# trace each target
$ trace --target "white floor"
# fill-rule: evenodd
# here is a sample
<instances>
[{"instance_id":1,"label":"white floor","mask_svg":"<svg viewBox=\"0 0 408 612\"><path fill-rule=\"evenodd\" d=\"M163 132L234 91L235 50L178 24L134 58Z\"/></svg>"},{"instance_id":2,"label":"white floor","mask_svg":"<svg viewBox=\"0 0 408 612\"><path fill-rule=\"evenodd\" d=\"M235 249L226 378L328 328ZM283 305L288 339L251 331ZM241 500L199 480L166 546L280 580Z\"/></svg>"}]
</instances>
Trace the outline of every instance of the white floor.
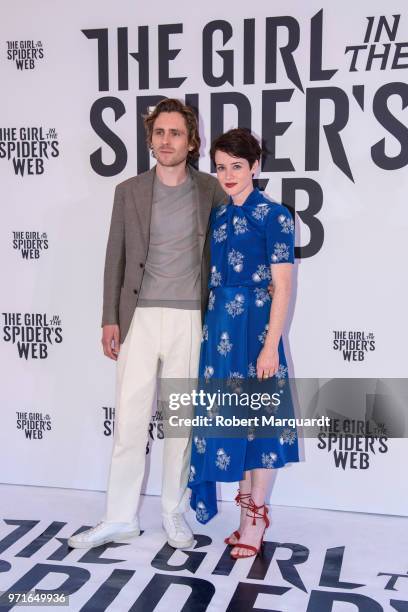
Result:
<instances>
[{"instance_id":1,"label":"white floor","mask_svg":"<svg viewBox=\"0 0 408 612\"><path fill-rule=\"evenodd\" d=\"M191 552L174 551L167 546L160 522L160 505L158 497L144 497L140 514L143 535L128 544L104 546L91 552L67 549L65 539L83 525L94 525L103 514L104 494L92 492L0 485L0 591L46 589L58 589L68 578L71 592L68 609L49 605L48 609L125 612L129 610L167 612L207 610L211 612L261 610L285 612L377 612L395 610L406 612L408 608L408 526L406 518L274 506L271 510L273 522L267 533L267 549L263 559L231 562L223 542L225 535L236 527L237 509L233 503L220 503L220 514L204 527L197 523L192 512L188 518L194 532L204 536ZM401 574L391 590L390 576L378 573ZM187 561L195 566L179 569ZM2 604L0 610L12 609L9 605Z\"/></svg>"}]
</instances>

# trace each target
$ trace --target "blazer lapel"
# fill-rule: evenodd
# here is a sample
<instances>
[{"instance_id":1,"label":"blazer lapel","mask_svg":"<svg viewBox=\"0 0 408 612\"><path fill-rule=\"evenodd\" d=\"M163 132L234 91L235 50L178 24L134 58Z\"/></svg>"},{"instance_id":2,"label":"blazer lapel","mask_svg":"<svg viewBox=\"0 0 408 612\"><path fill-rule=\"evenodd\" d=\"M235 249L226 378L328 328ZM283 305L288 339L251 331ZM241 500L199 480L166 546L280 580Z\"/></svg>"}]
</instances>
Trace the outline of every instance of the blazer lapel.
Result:
<instances>
[{"instance_id":1,"label":"blazer lapel","mask_svg":"<svg viewBox=\"0 0 408 612\"><path fill-rule=\"evenodd\" d=\"M150 230L152 209L153 191L153 186L155 174L155 167L138 177L139 179L133 188L133 200L142 236L145 243L146 252L147 251L150 239Z\"/></svg>"}]
</instances>

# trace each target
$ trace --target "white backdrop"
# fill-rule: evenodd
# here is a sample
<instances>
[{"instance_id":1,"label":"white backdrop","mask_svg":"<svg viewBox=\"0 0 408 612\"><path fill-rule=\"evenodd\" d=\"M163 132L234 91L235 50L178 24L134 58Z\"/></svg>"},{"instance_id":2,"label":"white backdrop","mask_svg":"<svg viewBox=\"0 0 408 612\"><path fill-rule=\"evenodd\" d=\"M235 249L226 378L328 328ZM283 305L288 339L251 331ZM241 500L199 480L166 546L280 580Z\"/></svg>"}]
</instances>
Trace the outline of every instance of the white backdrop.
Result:
<instances>
[{"instance_id":1,"label":"white backdrop","mask_svg":"<svg viewBox=\"0 0 408 612\"><path fill-rule=\"evenodd\" d=\"M296 290L286 341L293 376L308 378L407 377L406 289L399 268L404 259L408 215L406 209L408 147L406 66L408 19L403 13L403 0L385 4L379 0L366 0L348 5L347 12L330 2L277 1L249 7L245 2L205 3L193 11L191 2L137 4L128 0L115 4L93 0L78 5L40 0L34 4L3 2L0 23L0 77L4 92L0 99L1 254L2 268L1 317L2 426L0 432L1 482L102 490L106 485L112 438L105 416L114 405L114 364L104 358L100 347L103 261L115 184L143 169L143 134L137 127L137 102L143 96L197 97L203 146L200 170L210 171L211 122L222 127L221 94L238 94L245 111L239 118L234 105L225 106L224 129L251 120L252 131L272 144L273 116L272 94L277 95L276 120L287 124L276 128L276 158L291 158L292 171L272 162L259 177L268 180L266 191L278 201L295 181L306 179L324 198L310 231L310 206L318 202L317 196L296 191L296 203L298 247L306 247L296 269ZM336 467L332 452L317 447L317 440L306 440L306 462L281 470L271 500L280 504L401 514L407 514L407 482L400 468L406 458L406 440L387 439L387 452L370 453L368 469ZM349 361L333 344L335 331L346 335L360 331L371 341L370 349ZM146 491L159 494L161 443L154 423L151 468ZM165 82L166 59L163 47L158 60L158 40L165 41L165 24L177 24L168 35L168 48L181 51L168 62L168 77L186 77L177 87ZM126 27L129 53L142 52L144 36L149 54L141 81L138 61L123 48ZM214 32L212 49L203 47L203 29L217 19L226 33ZM275 83L273 76L273 25L277 22L277 47L293 44L293 54L277 53ZM101 80L108 71L109 87L98 89L98 41L82 30L99 30ZM19 346L23 334L31 334L32 315L37 315L37 338ZM338 71L319 75L319 18L322 22L322 70ZM121 109L115 118L113 109L95 110L101 98ZM313 130L319 107L314 99L321 88L320 128ZM358 51L355 70L350 70L353 52L345 47L367 46ZM387 53L386 61L375 57L369 71L366 63L370 53ZM90 156L101 148L101 162L97 168L91 166ZM118 27L121 39L120 87L118 83ZM338 135L322 127L339 121ZM382 18L386 25L375 42L377 27ZM221 494L228 499L235 487L224 487ZM12 242L30 239L35 231L35 244ZM122 165L118 172L106 168L115 162ZM36 251L22 253L26 246L42 247ZM227 65L229 81L220 82ZM103 41L107 35L107 63ZM124 78L128 58L128 85ZM17 150L24 140L27 151ZM255 31L252 55L251 31Z\"/></svg>"}]
</instances>

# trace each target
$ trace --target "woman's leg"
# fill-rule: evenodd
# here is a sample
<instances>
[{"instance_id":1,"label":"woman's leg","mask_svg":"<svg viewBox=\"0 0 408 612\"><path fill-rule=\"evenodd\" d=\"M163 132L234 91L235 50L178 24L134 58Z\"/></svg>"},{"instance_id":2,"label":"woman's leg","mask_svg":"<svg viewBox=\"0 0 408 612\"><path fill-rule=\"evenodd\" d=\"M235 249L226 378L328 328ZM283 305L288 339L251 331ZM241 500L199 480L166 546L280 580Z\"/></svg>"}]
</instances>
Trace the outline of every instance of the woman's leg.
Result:
<instances>
[{"instance_id":1,"label":"woman's leg","mask_svg":"<svg viewBox=\"0 0 408 612\"><path fill-rule=\"evenodd\" d=\"M245 471L244 474L244 479L239 482L239 493L244 496L251 494L251 471ZM241 504L240 519L240 525L238 529L239 533L242 534L246 517L247 508L246 508L249 498L245 497L245 499L243 500L245 508ZM238 539L233 532L228 538L231 545L235 545L238 541Z\"/></svg>"},{"instance_id":2,"label":"woman's leg","mask_svg":"<svg viewBox=\"0 0 408 612\"><path fill-rule=\"evenodd\" d=\"M261 519L257 519L254 526L252 516L247 516L245 510L244 522L240 528L240 539L236 546L231 550L232 555L252 555L251 551L240 547L238 543L243 543L254 546L258 549L265 526L265 522ZM258 468L245 473L250 474L251 490L250 488L251 496L256 506L262 506L265 502L265 497L271 483L271 480L275 478L276 470L262 468Z\"/></svg>"}]
</instances>

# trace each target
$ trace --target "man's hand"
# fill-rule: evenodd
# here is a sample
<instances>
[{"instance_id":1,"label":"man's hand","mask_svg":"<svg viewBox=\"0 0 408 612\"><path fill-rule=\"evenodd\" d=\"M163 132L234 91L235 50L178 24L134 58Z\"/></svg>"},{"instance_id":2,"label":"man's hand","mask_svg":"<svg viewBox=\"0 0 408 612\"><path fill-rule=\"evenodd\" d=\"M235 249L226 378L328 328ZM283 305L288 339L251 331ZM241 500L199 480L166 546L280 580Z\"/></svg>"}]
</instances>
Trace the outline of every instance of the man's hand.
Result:
<instances>
[{"instance_id":1,"label":"man's hand","mask_svg":"<svg viewBox=\"0 0 408 612\"><path fill-rule=\"evenodd\" d=\"M268 286L267 288L270 298L272 299L274 295L274 290L275 290L273 282L271 281Z\"/></svg>"},{"instance_id":2,"label":"man's hand","mask_svg":"<svg viewBox=\"0 0 408 612\"><path fill-rule=\"evenodd\" d=\"M115 324L111 325L107 325L103 326L102 344L103 348L104 355L116 361L117 360L120 348L119 339L120 338L119 325Z\"/></svg>"}]
</instances>

